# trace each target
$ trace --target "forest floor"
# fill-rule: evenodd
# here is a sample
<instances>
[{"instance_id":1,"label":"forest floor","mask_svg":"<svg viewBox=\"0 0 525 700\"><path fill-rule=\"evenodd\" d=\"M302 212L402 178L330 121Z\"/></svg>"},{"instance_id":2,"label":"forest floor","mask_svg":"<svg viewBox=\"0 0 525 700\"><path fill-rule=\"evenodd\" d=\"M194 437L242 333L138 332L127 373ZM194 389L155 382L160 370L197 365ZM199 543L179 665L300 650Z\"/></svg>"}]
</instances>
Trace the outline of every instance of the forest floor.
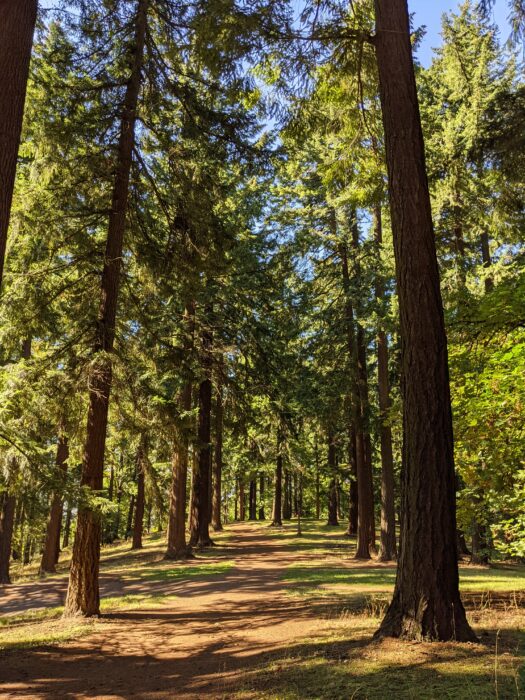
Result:
<instances>
[{"instance_id":1,"label":"forest floor","mask_svg":"<svg viewBox=\"0 0 525 700\"><path fill-rule=\"evenodd\" d=\"M396 567L374 561L362 563L351 558L354 540L345 537L343 528L330 528L317 522L306 522L301 536L296 536L294 523L276 530L263 523L241 523L229 526L216 537L217 546L184 563L162 562L163 540L160 535L146 538L144 550L129 553L129 542L104 548L101 571L102 617L95 621L59 619L67 583L67 557L57 575L39 582L30 568L12 586L0 588L0 698L132 698L148 700L155 698L231 698L237 700L281 700L413 698L417 699L520 698L525 692L523 650L525 643L525 568L506 565L491 567L461 566L462 591L469 617L480 638L481 644L414 644L392 640L375 642L371 639L391 593Z\"/></svg>"}]
</instances>

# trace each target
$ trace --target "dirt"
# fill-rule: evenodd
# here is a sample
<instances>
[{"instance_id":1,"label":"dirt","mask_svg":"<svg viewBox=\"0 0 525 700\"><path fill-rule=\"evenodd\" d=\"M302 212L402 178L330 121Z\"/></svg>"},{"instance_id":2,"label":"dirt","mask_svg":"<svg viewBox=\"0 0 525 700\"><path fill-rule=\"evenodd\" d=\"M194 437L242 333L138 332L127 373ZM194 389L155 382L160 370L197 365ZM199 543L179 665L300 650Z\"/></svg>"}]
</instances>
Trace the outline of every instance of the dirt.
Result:
<instances>
[{"instance_id":1,"label":"dirt","mask_svg":"<svg viewBox=\"0 0 525 700\"><path fill-rule=\"evenodd\" d=\"M227 545L217 549L217 560L236 560L233 568L220 575L167 582L126 582L125 593L163 593L177 597L155 609L124 611L105 616L95 632L74 642L7 653L0 657L0 698L6 698L145 698L176 698L181 700L203 698L231 698L242 682L243 676L269 656L299 639L317 636L326 622L322 607L286 594L286 585L280 578L288 565L305 561L314 555L292 549L277 538L270 538L268 528L239 524L232 530L233 534ZM2 610L11 612L29 607L59 605L64 599L66 581L50 580L42 583L13 585L2 601ZM122 591L124 584L113 577L102 577L102 595Z\"/></svg>"}]
</instances>

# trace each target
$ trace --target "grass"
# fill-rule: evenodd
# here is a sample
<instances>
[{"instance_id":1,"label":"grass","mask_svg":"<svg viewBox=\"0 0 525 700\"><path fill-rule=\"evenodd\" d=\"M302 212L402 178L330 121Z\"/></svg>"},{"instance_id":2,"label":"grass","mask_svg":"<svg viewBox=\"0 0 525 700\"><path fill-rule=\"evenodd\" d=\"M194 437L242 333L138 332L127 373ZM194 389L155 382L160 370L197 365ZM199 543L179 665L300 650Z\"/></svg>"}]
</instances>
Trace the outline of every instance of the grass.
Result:
<instances>
[{"instance_id":1,"label":"grass","mask_svg":"<svg viewBox=\"0 0 525 700\"><path fill-rule=\"evenodd\" d=\"M483 638L484 644L430 643L412 644L396 640L370 641L381 619L375 615L342 613L326 622L316 638L303 640L268 656L254 669L245 674L242 689L234 697L238 699L263 700L383 700L388 697L418 700L478 700L519 698L525 689L525 679L521 654L524 640L523 629L525 618L523 611L512 610L502 615L486 608L476 628Z\"/></svg>"},{"instance_id":2,"label":"grass","mask_svg":"<svg viewBox=\"0 0 525 700\"><path fill-rule=\"evenodd\" d=\"M121 576L122 580L161 581L170 581L203 576L212 576L226 573L234 567L235 562L231 561L223 561L217 562L213 561L201 564L195 563L186 565L174 564L171 562L159 562L158 565L145 568L129 568L125 569L125 575Z\"/></svg>"},{"instance_id":3,"label":"grass","mask_svg":"<svg viewBox=\"0 0 525 700\"><path fill-rule=\"evenodd\" d=\"M5 616L0 619L0 651L28 648L34 646L56 644L78 638L94 631L98 624L105 623L99 619L61 619L63 611L63 606L56 606L51 608L39 609L31 609L18 614ZM131 610L135 609L146 610L156 609L175 601L177 596L161 594L139 594L108 597L101 600L101 613L111 614L123 610Z\"/></svg>"}]
</instances>

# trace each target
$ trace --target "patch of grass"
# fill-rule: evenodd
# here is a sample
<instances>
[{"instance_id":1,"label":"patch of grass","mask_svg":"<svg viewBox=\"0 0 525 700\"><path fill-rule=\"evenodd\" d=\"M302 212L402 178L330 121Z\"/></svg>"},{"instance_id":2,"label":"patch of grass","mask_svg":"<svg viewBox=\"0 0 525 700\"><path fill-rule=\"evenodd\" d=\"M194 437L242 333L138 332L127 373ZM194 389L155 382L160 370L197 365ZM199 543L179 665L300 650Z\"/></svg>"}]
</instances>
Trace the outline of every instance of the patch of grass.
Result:
<instances>
[{"instance_id":1,"label":"patch of grass","mask_svg":"<svg viewBox=\"0 0 525 700\"><path fill-rule=\"evenodd\" d=\"M206 576L213 576L226 573L234 567L235 562L231 561L214 561L200 564L196 563L186 565L176 564L169 562L162 561L156 566L145 567L133 569L126 568L122 577L124 580L137 579L144 581L168 581Z\"/></svg>"},{"instance_id":2,"label":"patch of grass","mask_svg":"<svg viewBox=\"0 0 525 700\"><path fill-rule=\"evenodd\" d=\"M483 636L484 644L428 643L412 644L396 640L370 641L380 618L362 615L331 619L314 639L302 640L283 650L269 654L259 666L244 675L242 690L234 697L255 700L383 700L388 697L418 700L478 700L519 698L525 687L520 650L524 642L520 629L525 621L523 612L498 618L502 629L497 633L491 626L493 619L483 621L476 628Z\"/></svg>"},{"instance_id":3,"label":"patch of grass","mask_svg":"<svg viewBox=\"0 0 525 700\"><path fill-rule=\"evenodd\" d=\"M8 626L0 631L0 651L5 651L52 644L56 644L78 638L94 631L100 621L93 619L59 619L42 620L29 624L20 624Z\"/></svg>"}]
</instances>

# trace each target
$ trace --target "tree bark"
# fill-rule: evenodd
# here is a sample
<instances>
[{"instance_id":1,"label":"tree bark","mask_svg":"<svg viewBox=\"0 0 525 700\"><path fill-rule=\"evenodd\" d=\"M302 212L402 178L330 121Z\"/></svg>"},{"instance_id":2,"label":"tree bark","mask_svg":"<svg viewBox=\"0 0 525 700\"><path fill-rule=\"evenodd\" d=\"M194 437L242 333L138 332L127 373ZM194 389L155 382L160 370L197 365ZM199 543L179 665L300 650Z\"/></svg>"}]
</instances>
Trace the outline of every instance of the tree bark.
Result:
<instances>
[{"instance_id":1,"label":"tree bark","mask_svg":"<svg viewBox=\"0 0 525 700\"><path fill-rule=\"evenodd\" d=\"M289 471L285 468L284 475L284 499L282 511L282 517L285 521L291 519L292 514L291 499L291 483Z\"/></svg>"},{"instance_id":2,"label":"tree bark","mask_svg":"<svg viewBox=\"0 0 525 700\"><path fill-rule=\"evenodd\" d=\"M66 512L66 517L64 527L64 535L62 545L62 549L68 548L69 544L70 534L71 528L72 512L72 508L69 502Z\"/></svg>"},{"instance_id":3,"label":"tree bark","mask_svg":"<svg viewBox=\"0 0 525 700\"><path fill-rule=\"evenodd\" d=\"M282 475L283 471L282 448L282 441L280 429L278 429L277 436L277 453L274 486L274 496L272 518L272 526L282 526Z\"/></svg>"},{"instance_id":4,"label":"tree bark","mask_svg":"<svg viewBox=\"0 0 525 700\"><path fill-rule=\"evenodd\" d=\"M168 524L167 547L164 559L183 559L191 556L191 551L186 541L186 507L189 442L187 432L183 427L177 427L172 453L172 475ZM192 398L192 381L187 381L179 399L182 412L187 412L191 410Z\"/></svg>"},{"instance_id":5,"label":"tree bark","mask_svg":"<svg viewBox=\"0 0 525 700\"><path fill-rule=\"evenodd\" d=\"M209 534L209 528L211 516L210 507L211 447L211 406L212 402L211 359L212 337L210 331L205 329L202 335L202 365L205 377L200 383L198 399L199 407L198 430L198 458L195 465L192 488L192 500L195 518L190 536L190 546L206 547L213 544ZM208 307L206 316L211 315Z\"/></svg>"},{"instance_id":6,"label":"tree bark","mask_svg":"<svg viewBox=\"0 0 525 700\"><path fill-rule=\"evenodd\" d=\"M0 4L0 23L2 38L0 45L0 93L1 97L0 120L0 293L2 286L2 281L8 231L16 172L18 151L20 142L33 38L37 14L37 0L3 0Z\"/></svg>"},{"instance_id":7,"label":"tree bark","mask_svg":"<svg viewBox=\"0 0 525 700\"><path fill-rule=\"evenodd\" d=\"M386 333L379 320L377 339L378 389L379 409L379 424L381 452L381 516L380 561L391 561L397 558L395 523L394 477L394 466L392 444L392 434L389 422L389 412L391 407L388 362L388 341ZM381 251L382 241L382 223L381 206L377 205L374 213L375 235L378 257ZM376 297L381 304L385 299L385 287L380 271L376 278Z\"/></svg>"},{"instance_id":8,"label":"tree bark","mask_svg":"<svg viewBox=\"0 0 525 700\"><path fill-rule=\"evenodd\" d=\"M112 379L112 366L110 356L113 349L121 265L132 159L135 142L135 124L144 55L149 0L138 0L132 53L130 57L130 76L126 89L123 103L116 166L116 170L101 286L101 297L95 346L95 358L89 381L89 406L81 483L90 493L102 491L103 486L103 469L109 402ZM65 616L83 615L87 616L100 615L98 575L100 552L101 526L101 514L85 502L79 504L77 527L73 549L68 590L64 611Z\"/></svg>"},{"instance_id":9,"label":"tree bark","mask_svg":"<svg viewBox=\"0 0 525 700\"><path fill-rule=\"evenodd\" d=\"M40 574L51 573L55 573L58 559L62 513L63 509L62 496L62 490L63 484L53 493L42 558L40 566ZM68 438L61 432L58 439L56 459L56 464L57 474L62 482L65 478L68 466L67 462L69 455L69 451Z\"/></svg>"},{"instance_id":10,"label":"tree bark","mask_svg":"<svg viewBox=\"0 0 525 700\"><path fill-rule=\"evenodd\" d=\"M358 528L358 495L357 474L356 451L356 435L354 426L350 423L349 428L348 449L350 469L349 507L349 513L348 526L346 534L350 536L357 534Z\"/></svg>"},{"instance_id":11,"label":"tree bark","mask_svg":"<svg viewBox=\"0 0 525 700\"><path fill-rule=\"evenodd\" d=\"M328 525L333 526L338 526L337 507L337 487L336 464L336 448L333 433L329 431L328 438L328 468L330 475L330 482L328 492Z\"/></svg>"},{"instance_id":12,"label":"tree bark","mask_svg":"<svg viewBox=\"0 0 525 700\"><path fill-rule=\"evenodd\" d=\"M0 514L0 584L10 584L10 565L14 520L16 504L16 499L14 495L10 495L8 491L4 495L1 513Z\"/></svg>"},{"instance_id":13,"label":"tree bark","mask_svg":"<svg viewBox=\"0 0 525 700\"><path fill-rule=\"evenodd\" d=\"M256 479L254 478L250 480L249 489L249 520L257 520L257 505L256 494L257 490L256 483Z\"/></svg>"},{"instance_id":14,"label":"tree bark","mask_svg":"<svg viewBox=\"0 0 525 700\"><path fill-rule=\"evenodd\" d=\"M132 550L139 549L143 547L142 539L143 535L143 525L145 505L145 461L147 458L147 442L145 437L141 435L141 441L137 453L137 494L135 503L133 527Z\"/></svg>"},{"instance_id":15,"label":"tree bark","mask_svg":"<svg viewBox=\"0 0 525 700\"><path fill-rule=\"evenodd\" d=\"M216 398L215 425L215 445L213 467L213 490L212 513L212 526L215 531L221 531L223 528L221 518L222 480L223 458L223 417L224 411L223 407L222 386L219 380Z\"/></svg>"},{"instance_id":16,"label":"tree bark","mask_svg":"<svg viewBox=\"0 0 525 700\"><path fill-rule=\"evenodd\" d=\"M264 504L265 494L265 476L263 472L259 476L259 509L258 516L259 520L265 520L265 508Z\"/></svg>"},{"instance_id":17,"label":"tree bark","mask_svg":"<svg viewBox=\"0 0 525 700\"><path fill-rule=\"evenodd\" d=\"M400 556L394 595L377 635L420 639L471 641L477 639L467 622L459 591L456 538L455 482L452 425L446 337L421 125L410 38L409 18L406 0L375 0L376 32L374 39L378 67L388 173L402 344L403 448L401 490L402 511Z\"/></svg>"}]
</instances>

